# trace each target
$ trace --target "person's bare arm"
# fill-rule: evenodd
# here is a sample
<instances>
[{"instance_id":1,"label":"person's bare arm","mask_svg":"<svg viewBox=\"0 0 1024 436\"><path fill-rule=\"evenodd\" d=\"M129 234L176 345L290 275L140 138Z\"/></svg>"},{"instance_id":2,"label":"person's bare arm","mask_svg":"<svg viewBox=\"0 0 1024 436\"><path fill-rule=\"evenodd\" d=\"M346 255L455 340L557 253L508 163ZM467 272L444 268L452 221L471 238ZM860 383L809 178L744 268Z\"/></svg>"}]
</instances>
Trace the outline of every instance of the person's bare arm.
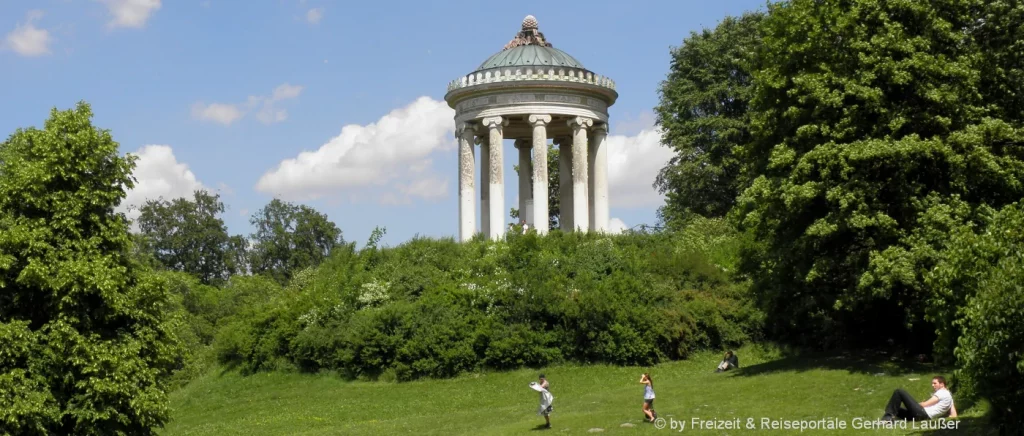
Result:
<instances>
[{"instance_id":1,"label":"person's bare arm","mask_svg":"<svg viewBox=\"0 0 1024 436\"><path fill-rule=\"evenodd\" d=\"M949 416L949 418L957 418L957 412L955 407L955 403L952 403L951 406Z\"/></svg>"},{"instance_id":2,"label":"person's bare arm","mask_svg":"<svg viewBox=\"0 0 1024 436\"><path fill-rule=\"evenodd\" d=\"M923 407L927 407L935 404L938 403L939 399L935 396L933 395L932 397L927 400L923 402L920 402L919 405Z\"/></svg>"}]
</instances>

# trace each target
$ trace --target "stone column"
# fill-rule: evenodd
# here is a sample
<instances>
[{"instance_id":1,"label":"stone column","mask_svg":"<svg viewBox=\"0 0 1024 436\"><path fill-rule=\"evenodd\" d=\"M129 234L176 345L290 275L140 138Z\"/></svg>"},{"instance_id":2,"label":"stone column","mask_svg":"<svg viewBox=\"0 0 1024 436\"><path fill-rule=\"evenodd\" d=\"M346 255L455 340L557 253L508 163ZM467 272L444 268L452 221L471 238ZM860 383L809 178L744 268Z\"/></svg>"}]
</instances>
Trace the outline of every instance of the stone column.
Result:
<instances>
[{"instance_id":1,"label":"stone column","mask_svg":"<svg viewBox=\"0 0 1024 436\"><path fill-rule=\"evenodd\" d=\"M573 214L573 228L586 233L589 229L588 164L588 146L587 129L594 123L590 118L580 117L571 118L567 123L573 129L572 152L572 184L573 200L572 204Z\"/></svg>"},{"instance_id":2,"label":"stone column","mask_svg":"<svg viewBox=\"0 0 1024 436\"><path fill-rule=\"evenodd\" d=\"M480 218L481 226L480 231L486 236L490 236L490 209L489 196L490 164L489 145L487 140L482 136L475 136L475 143L480 146L480 204Z\"/></svg>"},{"instance_id":3,"label":"stone column","mask_svg":"<svg viewBox=\"0 0 1024 436\"><path fill-rule=\"evenodd\" d=\"M490 229L489 236L494 240L501 239L507 230L505 226L503 162L503 127L508 125L508 121L500 117L483 118L482 125L488 129L489 173L489 223Z\"/></svg>"},{"instance_id":4,"label":"stone column","mask_svg":"<svg viewBox=\"0 0 1024 436\"><path fill-rule=\"evenodd\" d=\"M549 233L548 185L547 152L547 139L546 126L551 120L551 115L529 115L528 120L533 128L532 136L533 162L533 213L531 226L537 230L542 235Z\"/></svg>"},{"instance_id":5,"label":"stone column","mask_svg":"<svg viewBox=\"0 0 1024 436\"><path fill-rule=\"evenodd\" d=\"M604 233L608 231L609 219L608 185L607 180L607 149L606 142L608 127L606 123L601 123L593 126L590 140L588 169L589 187L590 227L596 231Z\"/></svg>"},{"instance_id":6,"label":"stone column","mask_svg":"<svg viewBox=\"0 0 1024 436\"><path fill-rule=\"evenodd\" d=\"M522 139L516 139L514 144L519 156L519 169L518 173L519 183L519 200L518 205L520 221L525 221L532 226L533 224L532 208L533 208L531 181L532 176L531 153L532 144L530 140Z\"/></svg>"},{"instance_id":7,"label":"stone column","mask_svg":"<svg viewBox=\"0 0 1024 436\"><path fill-rule=\"evenodd\" d=\"M564 232L570 232L574 230L573 221L573 200L572 177L572 150L569 138L562 137L555 139L559 149L559 215L560 229Z\"/></svg>"},{"instance_id":8,"label":"stone column","mask_svg":"<svg viewBox=\"0 0 1024 436\"><path fill-rule=\"evenodd\" d=\"M462 243L471 240L476 230L475 186L474 188L475 164L474 133L473 126L465 123L460 123L455 131L459 141L459 238Z\"/></svg>"}]
</instances>

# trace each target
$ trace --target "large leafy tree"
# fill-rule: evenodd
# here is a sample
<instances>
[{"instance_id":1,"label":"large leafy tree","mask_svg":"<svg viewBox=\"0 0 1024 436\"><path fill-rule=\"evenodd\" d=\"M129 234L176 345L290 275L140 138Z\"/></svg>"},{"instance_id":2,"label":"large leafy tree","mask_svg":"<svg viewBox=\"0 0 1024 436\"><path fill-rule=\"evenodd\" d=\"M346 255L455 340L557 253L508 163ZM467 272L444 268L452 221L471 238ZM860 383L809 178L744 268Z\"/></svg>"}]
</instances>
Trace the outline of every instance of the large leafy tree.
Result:
<instances>
[{"instance_id":1,"label":"large leafy tree","mask_svg":"<svg viewBox=\"0 0 1024 436\"><path fill-rule=\"evenodd\" d=\"M169 296L165 283L142 273L129 254L130 238L126 219L113 211L132 186L133 158L118 156L118 145L107 131L92 127L90 106L80 102L74 110L52 111L43 128L19 129L0 145L0 434L151 434L168 419L166 381L178 357L179 349L168 320Z\"/></svg>"},{"instance_id":2,"label":"large leafy tree","mask_svg":"<svg viewBox=\"0 0 1024 436\"><path fill-rule=\"evenodd\" d=\"M319 265L331 252L336 246L343 243L342 232L326 215L304 205L298 205L275 199L251 217L250 221L257 231L252 235L253 246L248 258L254 274L266 273L282 282L289 281L293 274L305 268Z\"/></svg>"},{"instance_id":3,"label":"large leafy tree","mask_svg":"<svg viewBox=\"0 0 1024 436\"><path fill-rule=\"evenodd\" d=\"M655 186L667 199L659 211L661 221L668 223L679 222L694 214L710 217L724 216L733 206L738 195L749 183L750 176L742 174L743 166L736 153L739 147L748 143L751 139L749 106L753 91L751 72L755 66L757 51L760 45L759 24L763 17L763 13L748 13L739 18L727 17L714 29L704 29L701 33L693 32L680 47L672 50L670 70L667 78L660 86L660 103L655 109L658 124L663 130L662 142L676 153L656 177Z\"/></svg>"},{"instance_id":4,"label":"large leafy tree","mask_svg":"<svg viewBox=\"0 0 1024 436\"><path fill-rule=\"evenodd\" d=\"M933 294L922 282L923 272L931 269L944 245L944 229L973 220L979 206L1003 206L1024 196L1019 97L1007 98L1003 90L1021 90L1012 68L1019 68L1019 42L1010 38L990 39L985 35L1020 32L1020 13L1015 20L992 17L1003 2L940 0L927 2L862 0L797 0L771 4L762 28L762 48L754 78L751 123L752 139L739 153L750 173L759 175L739 198L734 217L756 242L747 248L744 268L754 279L757 293L769 312L777 315L776 333L819 343L824 340L877 342L892 339L925 346L935 329L925 312Z\"/></svg>"},{"instance_id":5,"label":"large leafy tree","mask_svg":"<svg viewBox=\"0 0 1024 436\"><path fill-rule=\"evenodd\" d=\"M202 190L196 190L192 199L183 198L151 200L141 207L138 225L142 235L147 239L157 260L168 269L193 274L205 284L220 283L245 265L239 265L235 250L244 248L244 243L240 248L238 241L232 241L225 224L219 216L226 210L218 195Z\"/></svg>"}]
</instances>

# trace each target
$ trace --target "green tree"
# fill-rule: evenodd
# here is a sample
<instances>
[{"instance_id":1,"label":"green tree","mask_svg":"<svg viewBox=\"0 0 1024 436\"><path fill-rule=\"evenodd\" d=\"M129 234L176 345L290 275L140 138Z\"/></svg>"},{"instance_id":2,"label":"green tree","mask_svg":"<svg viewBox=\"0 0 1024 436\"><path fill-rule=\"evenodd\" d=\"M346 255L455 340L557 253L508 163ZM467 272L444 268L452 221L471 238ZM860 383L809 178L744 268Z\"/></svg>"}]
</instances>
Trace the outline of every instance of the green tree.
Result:
<instances>
[{"instance_id":1,"label":"green tree","mask_svg":"<svg viewBox=\"0 0 1024 436\"><path fill-rule=\"evenodd\" d=\"M741 196L733 213L737 223L752 236L744 254L744 270L753 277L756 291L767 312L776 314L775 333L814 343L893 340L920 345L936 328L924 320L932 290L922 284L922 273L931 269L944 243L941 226L972 221L976 209L983 205L999 207L1024 195L1020 118L995 118L1010 112L982 77L999 62L1016 62L1020 55L995 56L985 50L1006 54L1018 49L1019 42L1003 39L1002 45L985 39L978 29L995 2L941 0L928 2L861 0L798 0L770 5L762 29L762 48L754 78L754 97L751 103L752 139L738 154L757 177Z\"/></svg>"},{"instance_id":2,"label":"green tree","mask_svg":"<svg viewBox=\"0 0 1024 436\"><path fill-rule=\"evenodd\" d=\"M560 225L559 222L560 211L559 176L559 157L558 148L549 142L547 156L548 182L548 201L549 229L558 229ZM511 208L510 215L514 222L519 219L519 212L518 208ZM519 165L514 165L514 169L518 175Z\"/></svg>"},{"instance_id":3,"label":"green tree","mask_svg":"<svg viewBox=\"0 0 1024 436\"><path fill-rule=\"evenodd\" d=\"M1020 429L1024 423L1024 414L1015 407L1024 403L1024 296L1021 286L1024 280L1024 203L1017 202L997 211L983 206L978 222L952 229L945 235L949 241L947 249L940 253L938 263L925 274L925 281L936 290L937 304L928 305L939 332L940 344L947 352L956 354L961 396L982 394L991 401L994 420L999 421L1008 429Z\"/></svg>"},{"instance_id":4,"label":"green tree","mask_svg":"<svg viewBox=\"0 0 1024 436\"><path fill-rule=\"evenodd\" d=\"M118 145L107 131L91 126L91 108L84 102L67 111L52 110L43 128L19 129L0 145L0 345L0 434L65 434L88 435L111 434L151 434L168 419L167 379L180 360L179 345L169 318L169 294L165 282L141 272L129 253L131 241L126 217L113 211L134 184L131 174L135 158L118 156Z\"/></svg>"},{"instance_id":5,"label":"green tree","mask_svg":"<svg viewBox=\"0 0 1024 436\"><path fill-rule=\"evenodd\" d=\"M660 101L655 110L659 125L663 130L662 143L676 153L658 175L654 185L666 198L666 202L659 210L660 219L665 223L678 222L693 214L709 217L722 217L734 206L736 197L750 182L741 172L743 166L734 151L751 140L749 106L753 93L751 71L756 67L756 54L760 44L759 24L763 17L763 13L748 13L739 18L727 17L714 30L704 29L701 33L693 32L679 48L673 49L669 75L659 88Z\"/></svg>"},{"instance_id":6,"label":"green tree","mask_svg":"<svg viewBox=\"0 0 1024 436\"><path fill-rule=\"evenodd\" d=\"M178 198L168 201L163 199L147 201L142 207L138 223L142 235L150 241L154 256L162 265L171 270L184 272L194 275L205 284L216 284L224 281L240 266L233 256L238 244L230 238L225 224L219 216L226 210L218 195L201 190L196 190L192 199Z\"/></svg>"},{"instance_id":7,"label":"green tree","mask_svg":"<svg viewBox=\"0 0 1024 436\"><path fill-rule=\"evenodd\" d=\"M319 265L336 246L344 243L341 230L323 214L305 205L297 205L274 198L269 204L252 216L250 221L257 231L252 235L253 246L248 258L254 274L267 273L283 283L291 279L292 274L305 268Z\"/></svg>"}]
</instances>

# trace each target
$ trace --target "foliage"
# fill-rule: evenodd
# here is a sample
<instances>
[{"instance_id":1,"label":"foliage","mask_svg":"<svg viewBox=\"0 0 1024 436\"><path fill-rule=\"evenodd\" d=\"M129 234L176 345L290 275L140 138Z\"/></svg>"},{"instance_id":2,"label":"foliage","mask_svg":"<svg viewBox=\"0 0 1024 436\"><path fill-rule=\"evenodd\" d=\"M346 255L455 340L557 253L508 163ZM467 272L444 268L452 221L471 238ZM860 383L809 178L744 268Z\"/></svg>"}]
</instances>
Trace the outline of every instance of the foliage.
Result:
<instances>
[{"instance_id":1,"label":"foliage","mask_svg":"<svg viewBox=\"0 0 1024 436\"><path fill-rule=\"evenodd\" d=\"M955 353L960 369L958 374L964 388L961 392L986 396L992 403L996 418L1009 428L1022 428L1024 416L1015 406L1024 404L1024 297L1024 251L1024 205L1016 203L998 210L986 210L983 228L978 230L965 226L956 230L936 266L925 277L938 291L932 305L941 338L955 342Z\"/></svg>"},{"instance_id":2,"label":"foliage","mask_svg":"<svg viewBox=\"0 0 1024 436\"><path fill-rule=\"evenodd\" d=\"M238 251L246 248L238 245L240 237L231 238L222 219L217 216L226 210L218 195L201 190L196 190L191 201L185 198L150 200L141 208L138 224L141 234L149 243L156 259L169 270L180 271L195 275L205 284L219 283L227 279L230 275L244 271L243 265L239 265Z\"/></svg>"},{"instance_id":3,"label":"foliage","mask_svg":"<svg viewBox=\"0 0 1024 436\"><path fill-rule=\"evenodd\" d=\"M92 126L90 106L80 102L73 110L52 111L43 128L19 129L0 145L0 249L0 393L0 434L151 434L168 419L167 382L172 370L180 364L180 345L174 333L176 321L169 316L170 302L166 280L143 272L140 265L132 263L129 253L131 243L126 218L113 210L132 186L133 158L118 156L118 145L107 131Z\"/></svg>"},{"instance_id":4,"label":"foliage","mask_svg":"<svg viewBox=\"0 0 1024 436\"><path fill-rule=\"evenodd\" d=\"M323 214L305 205L297 205L275 199L251 217L250 223L257 228L252 237L254 245L248 256L253 274L266 273L283 283L287 282L295 272L320 264L330 253L335 246L344 243L341 230Z\"/></svg>"},{"instance_id":5,"label":"foliage","mask_svg":"<svg viewBox=\"0 0 1024 436\"><path fill-rule=\"evenodd\" d=\"M924 317L930 289L922 285L922 274L934 265L934 253L943 251L942 229L972 220L978 206L999 207L1024 195L1020 120L988 117L1002 112L981 79L988 55L980 47L1005 53L1014 42L1001 46L981 40L976 27L990 3L947 1L929 2L805 1L772 4L763 25L751 110L752 139L739 153L757 177L740 197L732 216L748 235L743 262L765 311L780 315L771 328L776 337L786 337L816 344L879 344L891 339L920 349L936 329ZM942 216L943 211L961 214L959 218Z\"/></svg>"},{"instance_id":6,"label":"foliage","mask_svg":"<svg viewBox=\"0 0 1024 436\"><path fill-rule=\"evenodd\" d=\"M741 17L727 17L713 30L705 29L700 33L692 32L681 47L673 49L669 75L659 88L660 101L655 110L659 125L663 130L662 140L664 145L673 149L675 155L659 173L654 185L666 198L666 202L659 210L660 218L667 223L683 220L692 214L709 217L722 217L731 209L737 196L749 183L748 176L741 173L742 165L736 154L737 149L751 139L749 105L754 93L751 74L760 42L759 27L763 13L746 13Z\"/></svg>"},{"instance_id":7,"label":"foliage","mask_svg":"<svg viewBox=\"0 0 1024 436\"><path fill-rule=\"evenodd\" d=\"M708 261L708 252L739 245L728 240L739 235L720 228L720 234L706 237L698 233L607 236L554 231L549 236L510 234L505 242L477 240L465 243L417 238L394 248L381 249L372 244L357 252L348 244L298 284L294 277L287 290L264 304L253 304L224 322L213 345L221 361L238 363L245 372L294 367L306 371L333 369L350 378L409 380L424 377L449 377L483 368L509 369L568 361L646 364L685 357L697 349L730 346L758 338L763 317L748 301L745 282L736 281L725 269ZM705 240L716 240L721 246L709 247ZM680 236L704 240L679 240Z\"/></svg>"}]
</instances>

